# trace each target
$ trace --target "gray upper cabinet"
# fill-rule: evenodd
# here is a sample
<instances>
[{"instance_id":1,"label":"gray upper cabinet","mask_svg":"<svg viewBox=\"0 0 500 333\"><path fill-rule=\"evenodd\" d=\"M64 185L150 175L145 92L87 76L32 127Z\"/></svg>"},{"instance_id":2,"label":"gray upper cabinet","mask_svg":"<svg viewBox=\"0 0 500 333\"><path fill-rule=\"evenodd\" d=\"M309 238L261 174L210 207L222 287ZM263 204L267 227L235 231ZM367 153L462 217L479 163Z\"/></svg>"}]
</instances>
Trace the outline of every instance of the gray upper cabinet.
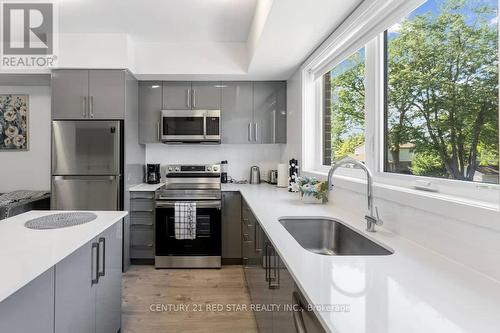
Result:
<instances>
[{"instance_id":1,"label":"gray upper cabinet","mask_svg":"<svg viewBox=\"0 0 500 333\"><path fill-rule=\"evenodd\" d=\"M141 81L139 85L139 143L143 144L150 143L155 143L159 142L160 132L160 113L162 109L162 81Z\"/></svg>"},{"instance_id":2,"label":"gray upper cabinet","mask_svg":"<svg viewBox=\"0 0 500 333\"><path fill-rule=\"evenodd\" d=\"M252 143L250 126L253 121L253 110L252 106L253 100L253 82L245 81L235 82L224 82L222 90L222 103L221 107L222 113L222 143L231 143L235 144L248 143Z\"/></svg>"},{"instance_id":3,"label":"gray upper cabinet","mask_svg":"<svg viewBox=\"0 0 500 333\"><path fill-rule=\"evenodd\" d=\"M253 82L223 82L222 103L223 143L232 143L236 144L245 143L259 143L263 144L274 143L286 143L286 121L287 117L286 98L286 82L282 81L257 81Z\"/></svg>"},{"instance_id":4,"label":"gray upper cabinet","mask_svg":"<svg viewBox=\"0 0 500 333\"><path fill-rule=\"evenodd\" d=\"M219 110L221 107L221 86L220 82L216 81L212 81L210 82L192 82L191 93L192 101L191 105L193 110L194 109Z\"/></svg>"},{"instance_id":5,"label":"gray upper cabinet","mask_svg":"<svg viewBox=\"0 0 500 333\"><path fill-rule=\"evenodd\" d=\"M221 102L221 91L220 82L216 81L201 82L179 81L165 81L163 84L163 109L178 110L196 109L219 110Z\"/></svg>"},{"instance_id":6,"label":"gray upper cabinet","mask_svg":"<svg viewBox=\"0 0 500 333\"><path fill-rule=\"evenodd\" d=\"M257 143L286 143L286 83L281 81L261 81L259 82L254 82L253 98L254 122L254 138Z\"/></svg>"},{"instance_id":7,"label":"gray upper cabinet","mask_svg":"<svg viewBox=\"0 0 500 333\"><path fill-rule=\"evenodd\" d=\"M191 82L179 81L164 81L163 84L163 109L178 110L191 109L191 102L192 98L191 93Z\"/></svg>"},{"instance_id":8,"label":"gray upper cabinet","mask_svg":"<svg viewBox=\"0 0 500 333\"><path fill-rule=\"evenodd\" d=\"M98 119L123 119L125 110L125 75L124 71L118 70L90 70L89 73L90 118Z\"/></svg>"},{"instance_id":9,"label":"gray upper cabinet","mask_svg":"<svg viewBox=\"0 0 500 333\"><path fill-rule=\"evenodd\" d=\"M126 72L123 70L67 70L54 70L52 74L52 119L123 119L125 110L125 86Z\"/></svg>"},{"instance_id":10,"label":"gray upper cabinet","mask_svg":"<svg viewBox=\"0 0 500 333\"><path fill-rule=\"evenodd\" d=\"M53 119L82 119L87 117L88 109L88 93L89 71L85 70L56 70L52 72L52 115Z\"/></svg>"}]
</instances>

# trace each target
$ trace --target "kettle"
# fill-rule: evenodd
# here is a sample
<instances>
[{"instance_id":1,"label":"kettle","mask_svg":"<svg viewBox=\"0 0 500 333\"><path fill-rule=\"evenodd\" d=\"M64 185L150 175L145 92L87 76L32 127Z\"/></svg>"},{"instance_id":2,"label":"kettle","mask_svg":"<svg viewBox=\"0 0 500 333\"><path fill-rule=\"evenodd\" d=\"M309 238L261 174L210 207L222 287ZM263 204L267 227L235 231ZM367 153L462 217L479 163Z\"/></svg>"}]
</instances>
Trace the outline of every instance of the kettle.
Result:
<instances>
[{"instance_id":1,"label":"kettle","mask_svg":"<svg viewBox=\"0 0 500 333\"><path fill-rule=\"evenodd\" d=\"M250 170L250 179L249 183L252 184L260 184L261 181L260 176L260 168L257 166L252 166Z\"/></svg>"}]
</instances>

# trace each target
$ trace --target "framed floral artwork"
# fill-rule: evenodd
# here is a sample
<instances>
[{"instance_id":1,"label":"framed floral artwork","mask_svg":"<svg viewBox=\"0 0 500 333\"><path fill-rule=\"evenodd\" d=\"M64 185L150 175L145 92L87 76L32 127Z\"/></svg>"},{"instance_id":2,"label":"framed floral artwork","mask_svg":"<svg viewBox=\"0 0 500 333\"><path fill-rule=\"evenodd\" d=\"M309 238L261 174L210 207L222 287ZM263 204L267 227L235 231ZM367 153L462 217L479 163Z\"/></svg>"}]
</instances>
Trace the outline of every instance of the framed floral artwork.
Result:
<instances>
[{"instance_id":1,"label":"framed floral artwork","mask_svg":"<svg viewBox=\"0 0 500 333\"><path fill-rule=\"evenodd\" d=\"M28 150L28 121L29 105L28 107L29 96L21 94L0 94L0 151L11 151Z\"/></svg>"}]
</instances>

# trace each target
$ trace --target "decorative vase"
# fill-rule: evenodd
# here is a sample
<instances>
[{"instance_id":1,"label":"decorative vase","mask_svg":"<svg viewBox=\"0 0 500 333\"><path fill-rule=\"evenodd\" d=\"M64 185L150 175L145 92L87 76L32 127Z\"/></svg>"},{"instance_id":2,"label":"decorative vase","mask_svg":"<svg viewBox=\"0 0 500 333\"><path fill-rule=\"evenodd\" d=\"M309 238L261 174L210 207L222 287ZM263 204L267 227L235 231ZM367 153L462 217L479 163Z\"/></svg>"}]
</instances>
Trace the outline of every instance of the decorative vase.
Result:
<instances>
[{"instance_id":1,"label":"decorative vase","mask_svg":"<svg viewBox=\"0 0 500 333\"><path fill-rule=\"evenodd\" d=\"M302 194L301 199L304 204L322 204L323 202L323 200L322 199L318 199L312 195L303 195Z\"/></svg>"}]
</instances>

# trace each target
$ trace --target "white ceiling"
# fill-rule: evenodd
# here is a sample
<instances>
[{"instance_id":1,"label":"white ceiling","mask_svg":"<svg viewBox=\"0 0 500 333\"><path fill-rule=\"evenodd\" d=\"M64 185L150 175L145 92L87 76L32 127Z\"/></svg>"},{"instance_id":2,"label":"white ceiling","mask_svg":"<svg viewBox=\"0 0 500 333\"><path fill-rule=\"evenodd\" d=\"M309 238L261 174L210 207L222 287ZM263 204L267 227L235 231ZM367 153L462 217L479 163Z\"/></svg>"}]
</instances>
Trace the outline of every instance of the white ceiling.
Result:
<instances>
[{"instance_id":1,"label":"white ceiling","mask_svg":"<svg viewBox=\"0 0 500 333\"><path fill-rule=\"evenodd\" d=\"M87 58L82 52L89 50L101 52L104 59L107 45L112 45L103 41L117 34L119 40L130 40L124 47L130 54L129 65L139 78L181 78L184 74L192 79L208 77L215 79L218 75L222 78L247 79L287 79L314 49L353 11L362 0L58 0L59 33L75 35L71 48L63 45L65 59L63 63L73 67L80 67L77 59ZM79 43L80 40L95 40L95 46ZM95 66L99 67L99 56L88 54L95 59ZM90 37L81 38L85 33Z\"/></svg>"},{"instance_id":2,"label":"white ceiling","mask_svg":"<svg viewBox=\"0 0 500 333\"><path fill-rule=\"evenodd\" d=\"M127 33L136 41L163 42L169 43L188 42L239 42L246 41L254 13L255 6L257 0L59 0L58 4L59 18L59 28L61 33Z\"/></svg>"}]
</instances>

